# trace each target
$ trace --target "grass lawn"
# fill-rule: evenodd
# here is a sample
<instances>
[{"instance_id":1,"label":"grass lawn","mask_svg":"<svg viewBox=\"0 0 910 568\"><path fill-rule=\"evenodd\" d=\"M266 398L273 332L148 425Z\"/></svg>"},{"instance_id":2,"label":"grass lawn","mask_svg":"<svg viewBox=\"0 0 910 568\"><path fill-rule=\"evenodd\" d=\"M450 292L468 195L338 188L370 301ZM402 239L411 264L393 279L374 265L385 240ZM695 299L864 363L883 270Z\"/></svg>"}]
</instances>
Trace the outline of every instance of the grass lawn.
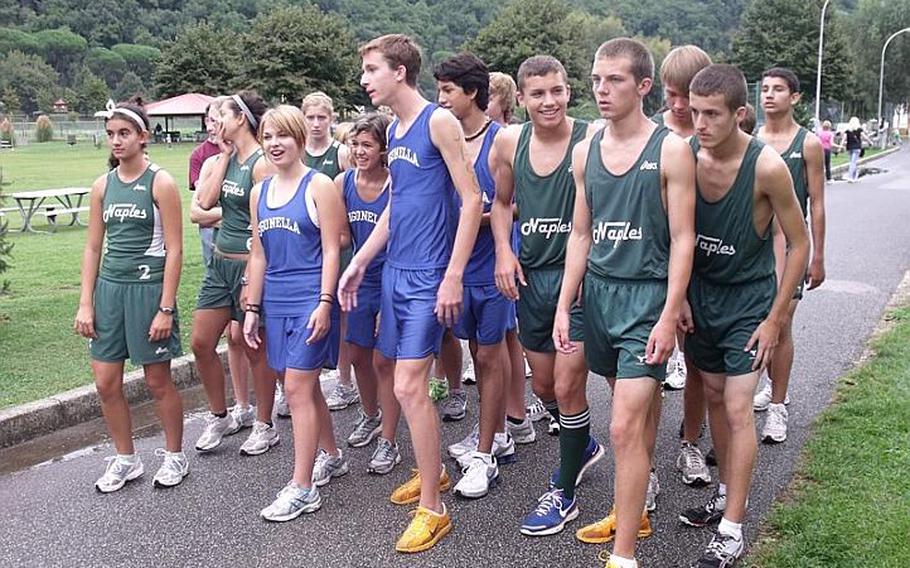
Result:
<instances>
[{"instance_id":1,"label":"grass lawn","mask_svg":"<svg viewBox=\"0 0 910 568\"><path fill-rule=\"evenodd\" d=\"M81 258L85 240L85 229L80 227L61 227L56 234L20 234L21 218L17 212L7 215L12 230L8 238L14 244L11 270L0 277L10 281L10 293L0 296L0 408L37 399L92 382L86 341L73 333L72 327L79 296ZM89 144L70 147L61 141L0 151L0 166L3 170L3 193L36 189L89 185L106 170L107 149L96 149ZM184 351L189 349L190 318L203 271L201 252L197 229L188 219L190 193L187 189L188 158L194 144L183 144L170 147L153 145L148 149L151 158L174 176L184 199L184 265L178 297ZM36 216L36 229L45 229L44 217ZM3 206L15 206L11 199L7 199Z\"/></svg>"},{"instance_id":2,"label":"grass lawn","mask_svg":"<svg viewBox=\"0 0 910 568\"><path fill-rule=\"evenodd\" d=\"M831 161L831 166L833 167L849 163L849 152L844 151L832 156ZM883 149L876 147L872 148L866 148L866 152L864 158L876 155L884 151Z\"/></svg>"},{"instance_id":3,"label":"grass lawn","mask_svg":"<svg viewBox=\"0 0 910 568\"><path fill-rule=\"evenodd\" d=\"M910 407L910 308L905 307L892 313L894 327L873 342L875 356L843 379L839 386L834 404L820 415L804 451L803 461L790 494L776 506L767 523L769 535L753 552L746 564L757 567L790 568L830 568L862 566L881 568L905 568L910 566Z\"/></svg>"}]
</instances>

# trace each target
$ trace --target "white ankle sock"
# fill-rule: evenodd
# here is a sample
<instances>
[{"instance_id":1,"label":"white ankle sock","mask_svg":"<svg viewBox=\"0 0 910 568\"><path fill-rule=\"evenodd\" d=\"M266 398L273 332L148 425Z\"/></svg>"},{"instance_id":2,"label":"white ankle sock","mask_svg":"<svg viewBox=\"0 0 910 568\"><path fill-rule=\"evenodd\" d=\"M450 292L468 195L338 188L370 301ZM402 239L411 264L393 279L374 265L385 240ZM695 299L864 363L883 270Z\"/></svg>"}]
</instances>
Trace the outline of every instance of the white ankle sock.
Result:
<instances>
[{"instance_id":1,"label":"white ankle sock","mask_svg":"<svg viewBox=\"0 0 910 568\"><path fill-rule=\"evenodd\" d=\"M726 496L727 488L725 483L719 483L718 486L718 494L724 496Z\"/></svg>"},{"instance_id":2,"label":"white ankle sock","mask_svg":"<svg viewBox=\"0 0 910 568\"><path fill-rule=\"evenodd\" d=\"M131 454L117 454L118 460L124 463L131 464L135 463L137 460L137 453Z\"/></svg>"},{"instance_id":3,"label":"white ankle sock","mask_svg":"<svg viewBox=\"0 0 910 568\"><path fill-rule=\"evenodd\" d=\"M611 554L609 564L611 564L617 568L638 568L637 560L633 559L629 559L618 556L614 554Z\"/></svg>"},{"instance_id":4,"label":"white ankle sock","mask_svg":"<svg viewBox=\"0 0 910 568\"><path fill-rule=\"evenodd\" d=\"M729 521L726 517L722 517L718 528L718 532L735 538L738 540L742 540L742 524Z\"/></svg>"}]
</instances>

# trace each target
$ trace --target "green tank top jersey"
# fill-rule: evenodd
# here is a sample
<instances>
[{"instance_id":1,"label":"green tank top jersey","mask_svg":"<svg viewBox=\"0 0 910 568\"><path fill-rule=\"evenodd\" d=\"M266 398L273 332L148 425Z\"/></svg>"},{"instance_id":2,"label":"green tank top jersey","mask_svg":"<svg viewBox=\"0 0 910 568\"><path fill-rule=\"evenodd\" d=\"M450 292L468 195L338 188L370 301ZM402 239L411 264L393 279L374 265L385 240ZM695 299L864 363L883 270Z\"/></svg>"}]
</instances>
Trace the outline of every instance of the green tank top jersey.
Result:
<instances>
[{"instance_id":1,"label":"green tank top jersey","mask_svg":"<svg viewBox=\"0 0 910 568\"><path fill-rule=\"evenodd\" d=\"M163 278L166 251L159 211L154 202L152 190L155 176L159 169L158 165L150 164L137 180L128 183L120 179L118 167L108 173L104 192L102 217L105 228L105 246L99 276L109 281L127 283L162 282Z\"/></svg>"},{"instance_id":2,"label":"green tank top jersey","mask_svg":"<svg viewBox=\"0 0 910 568\"><path fill-rule=\"evenodd\" d=\"M317 156L313 156L308 152L305 153L305 164L310 168L320 172L328 176L333 180L337 175L343 171L339 162L339 155L340 143L337 141L333 141L327 150L321 155Z\"/></svg>"},{"instance_id":3,"label":"green tank top jersey","mask_svg":"<svg viewBox=\"0 0 910 568\"><path fill-rule=\"evenodd\" d=\"M601 277L639 280L644 279L667 280L670 249L670 237L668 217L661 196L661 148L670 130L658 125L635 162L623 175L614 175L604 166L601 155L602 130L594 135L587 157L585 173L585 197L591 212L593 240L588 259L588 270Z\"/></svg>"},{"instance_id":4,"label":"green tank top jersey","mask_svg":"<svg viewBox=\"0 0 910 568\"><path fill-rule=\"evenodd\" d=\"M519 259L523 267L532 269L552 267L560 267L564 265L567 240L571 231L575 196L575 186L572 171L572 152L576 144L584 139L588 123L575 119L569 144L562 162L548 176L539 176L533 171L530 161L529 151L533 125L529 122L524 124L518 142L514 159L514 175L515 201L518 208L521 240Z\"/></svg>"},{"instance_id":5,"label":"green tank top jersey","mask_svg":"<svg viewBox=\"0 0 910 568\"><path fill-rule=\"evenodd\" d=\"M774 275L774 257L770 232L770 222L762 235L757 234L754 228L753 206L756 162L765 145L754 137L749 144L734 182L726 194L715 202L706 201L697 187L695 220L696 246L693 268L693 274L711 283L725 285L753 282ZM697 138L693 137L690 143L697 155L699 144Z\"/></svg>"},{"instance_id":6,"label":"green tank top jersey","mask_svg":"<svg viewBox=\"0 0 910 568\"><path fill-rule=\"evenodd\" d=\"M781 155L786 163L792 178L795 192L803 214L804 218L807 216L808 196L808 188L807 169L803 153L806 135L808 131L801 126L790 145Z\"/></svg>"},{"instance_id":7,"label":"green tank top jersey","mask_svg":"<svg viewBox=\"0 0 910 568\"><path fill-rule=\"evenodd\" d=\"M217 249L226 253L239 253L244 254L250 251L252 232L252 228L250 224L250 193L253 186L253 169L257 161L263 154L262 149L257 149L245 162L240 163L237 158L236 151L231 157L223 180L219 201L222 211L222 222L215 241Z\"/></svg>"}]
</instances>

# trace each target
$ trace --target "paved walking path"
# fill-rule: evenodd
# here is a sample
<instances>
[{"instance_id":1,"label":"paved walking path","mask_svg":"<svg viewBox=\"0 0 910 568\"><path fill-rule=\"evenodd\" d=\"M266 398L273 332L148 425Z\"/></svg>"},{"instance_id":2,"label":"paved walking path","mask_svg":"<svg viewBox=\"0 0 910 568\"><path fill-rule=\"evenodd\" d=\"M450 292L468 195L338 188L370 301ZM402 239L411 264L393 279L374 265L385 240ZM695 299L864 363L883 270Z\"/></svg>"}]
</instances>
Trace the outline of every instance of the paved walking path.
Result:
<instances>
[{"instance_id":1,"label":"paved walking path","mask_svg":"<svg viewBox=\"0 0 910 568\"><path fill-rule=\"evenodd\" d=\"M502 468L502 483L485 499L470 503L446 496L456 528L437 548L418 556L399 556L393 551L394 540L409 520L408 511L387 501L390 491L407 477L413 454L404 442L403 466L384 478L364 473L371 448L348 451L353 472L323 488L324 508L317 513L282 525L259 520L258 511L269 503L290 475L292 454L289 421L280 421L282 443L267 455L249 458L236 453L246 434L231 437L215 455L197 456L190 452L192 473L178 489L155 491L150 482L158 461L151 452L163 444L160 434L144 438L136 444L146 463L147 475L116 494L97 495L92 484L102 470L109 446L86 450L64 461L0 476L0 566L306 566L443 566L450 568L477 566L596 566L600 547L577 544L573 530L604 515L612 503L612 460L605 459L593 469L578 492L581 516L562 535L533 539L518 534L519 519L534 505L558 456L557 441L538 427L539 443L519 448L519 462ZM807 295L794 323L797 351L791 394L789 439L785 445L760 448L746 530L747 540L755 540L759 521L792 477L794 465L815 415L829 402L835 380L857 359L882 310L910 264L910 164L907 148L874 164L890 172L865 178L858 183L828 185L828 280L822 288ZM656 534L641 544L640 558L646 567L687 566L710 538L710 531L683 527L676 519L680 509L705 501L711 490L684 487L673 468L678 448L676 434L681 414L681 393L668 393L658 444L658 471L663 489L653 521ZM606 443L608 437L609 398L605 382L592 376L589 387L593 434ZM453 443L469 430L476 416L473 412L464 422L443 426L444 443ZM357 410L335 413L338 438L348 434ZM187 447L191 447L203 424L193 419L187 424ZM0 454L1 459L16 461L16 450ZM476 412L476 396L471 392L471 409Z\"/></svg>"}]
</instances>

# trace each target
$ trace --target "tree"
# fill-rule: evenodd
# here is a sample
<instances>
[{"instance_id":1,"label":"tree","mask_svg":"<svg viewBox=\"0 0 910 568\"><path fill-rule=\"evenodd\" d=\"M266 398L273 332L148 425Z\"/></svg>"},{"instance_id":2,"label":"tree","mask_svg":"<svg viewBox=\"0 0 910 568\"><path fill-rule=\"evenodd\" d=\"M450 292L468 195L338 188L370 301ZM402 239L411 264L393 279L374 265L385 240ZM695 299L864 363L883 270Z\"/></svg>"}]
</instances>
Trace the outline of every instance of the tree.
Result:
<instances>
[{"instance_id":1,"label":"tree","mask_svg":"<svg viewBox=\"0 0 910 568\"><path fill-rule=\"evenodd\" d=\"M56 29L47 29L36 32L34 35L39 45L39 51L58 74L68 80L72 76L71 71L77 62L81 60L88 47L87 41L82 37L74 33L67 27Z\"/></svg>"},{"instance_id":2,"label":"tree","mask_svg":"<svg viewBox=\"0 0 910 568\"><path fill-rule=\"evenodd\" d=\"M245 60L251 63L244 68L243 79L247 85L256 87L266 98L287 101L297 105L307 92L319 90L338 101L344 101L355 92L357 83L358 63L354 37L342 19L335 15L327 14L313 5L278 8L256 19L244 43Z\"/></svg>"},{"instance_id":3,"label":"tree","mask_svg":"<svg viewBox=\"0 0 910 568\"><path fill-rule=\"evenodd\" d=\"M124 59L129 69L145 82L151 82L153 79L156 65L161 57L161 52L158 48L146 45L130 44L117 44L110 49Z\"/></svg>"},{"instance_id":4,"label":"tree","mask_svg":"<svg viewBox=\"0 0 910 568\"><path fill-rule=\"evenodd\" d=\"M851 44L856 57L856 88L848 98L860 103L867 109L867 116L872 116L877 110L881 56L882 48L888 36L897 31L910 26L910 0L861 0L856 15L850 20ZM910 34L903 34L892 41L886 52L883 98L883 103L906 101L910 96L910 77L907 72L910 67ZM883 114L888 111L883 107Z\"/></svg>"},{"instance_id":5,"label":"tree","mask_svg":"<svg viewBox=\"0 0 910 568\"><path fill-rule=\"evenodd\" d=\"M521 63L529 57L536 55L550 55L562 62L568 74L574 104L585 98L588 90L586 79L595 50L601 42L623 32L622 23L615 19L600 20L584 13L571 10L563 0L516 0L506 6L491 23L480 31L475 39L465 46L486 62L490 70L500 71L515 76Z\"/></svg>"},{"instance_id":6,"label":"tree","mask_svg":"<svg viewBox=\"0 0 910 568\"><path fill-rule=\"evenodd\" d=\"M117 84L121 79L128 68L126 60L119 54L111 50L101 47L93 47L87 51L83 63L91 72L100 77L111 87Z\"/></svg>"},{"instance_id":7,"label":"tree","mask_svg":"<svg viewBox=\"0 0 910 568\"><path fill-rule=\"evenodd\" d=\"M75 87L75 91L77 98L75 105L76 110L82 114L90 115L97 111L104 109L107 102L111 95L108 85L105 81L96 75L88 67L83 67L79 73L78 82Z\"/></svg>"},{"instance_id":8,"label":"tree","mask_svg":"<svg viewBox=\"0 0 910 568\"><path fill-rule=\"evenodd\" d=\"M39 43L33 34L16 29L6 28L0 28L0 54L5 54L15 50L33 54L39 52Z\"/></svg>"},{"instance_id":9,"label":"tree","mask_svg":"<svg viewBox=\"0 0 910 568\"><path fill-rule=\"evenodd\" d=\"M114 89L114 98L121 101L129 99L139 94L144 100L147 96L147 89L139 76L131 71L127 71L123 76Z\"/></svg>"},{"instance_id":10,"label":"tree","mask_svg":"<svg viewBox=\"0 0 910 568\"><path fill-rule=\"evenodd\" d=\"M820 7L816 0L803 3L790 0L755 0L744 12L739 32L733 38L733 60L743 71L750 81L758 80L763 72L769 68L779 66L787 67L797 74L806 99L814 98L816 80L820 11ZM851 80L851 53L846 43L844 34L837 22L836 11L829 11L832 25L826 25L825 36L823 74L823 89L827 97L842 97L849 92Z\"/></svg>"},{"instance_id":11,"label":"tree","mask_svg":"<svg viewBox=\"0 0 910 568\"><path fill-rule=\"evenodd\" d=\"M173 43L162 51L161 57L156 64L155 83L161 97L166 97L191 92L201 92L211 94L228 93L237 85L241 58L243 54L241 38L238 34L229 30L217 30L209 24L204 23L183 28Z\"/></svg>"},{"instance_id":12,"label":"tree","mask_svg":"<svg viewBox=\"0 0 910 568\"><path fill-rule=\"evenodd\" d=\"M2 103L3 112L10 115L18 114L22 112L22 110L20 98L16 91L12 86L7 84L0 93L0 103Z\"/></svg>"},{"instance_id":13,"label":"tree","mask_svg":"<svg viewBox=\"0 0 910 568\"><path fill-rule=\"evenodd\" d=\"M13 51L5 56L0 56L0 92L5 92L9 89L16 93L20 101L22 113L30 114L38 109L38 101L39 95L56 91L58 78L56 71L36 55L28 55L18 51Z\"/></svg>"}]
</instances>

